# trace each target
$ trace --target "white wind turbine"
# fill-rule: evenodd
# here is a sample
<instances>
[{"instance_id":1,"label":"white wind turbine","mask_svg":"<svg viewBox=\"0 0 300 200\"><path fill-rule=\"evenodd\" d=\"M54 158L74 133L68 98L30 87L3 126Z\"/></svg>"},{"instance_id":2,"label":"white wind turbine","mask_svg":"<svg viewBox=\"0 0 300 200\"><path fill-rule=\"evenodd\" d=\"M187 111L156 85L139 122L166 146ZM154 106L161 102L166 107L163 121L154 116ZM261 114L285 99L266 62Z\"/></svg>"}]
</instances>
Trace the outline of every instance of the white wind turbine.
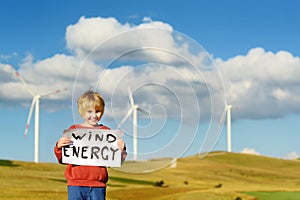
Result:
<instances>
[{"instance_id":1,"label":"white wind turbine","mask_svg":"<svg viewBox=\"0 0 300 200\"><path fill-rule=\"evenodd\" d=\"M130 105L131 106L127 113L118 126L119 129L122 125L128 118L132 113L133 117L133 160L136 161L137 159L138 146L137 139L138 132L137 130L137 126L138 116L137 111L140 111L147 114L149 113L141 109L138 105L134 103L134 101L130 87L128 87L128 93L129 97Z\"/></svg>"},{"instance_id":2,"label":"white wind turbine","mask_svg":"<svg viewBox=\"0 0 300 200\"><path fill-rule=\"evenodd\" d=\"M222 118L221 122L222 120L222 123L225 119L226 116L227 126L227 152L232 152L231 135L231 112L232 108L237 108L239 107L234 107L230 104L225 103L225 108Z\"/></svg>"},{"instance_id":3,"label":"white wind turbine","mask_svg":"<svg viewBox=\"0 0 300 200\"><path fill-rule=\"evenodd\" d=\"M226 117L227 127L227 152L231 152L232 151L231 146L232 146L231 143L231 110L234 109L239 109L239 107L237 106L233 107L232 105L227 103L227 101L225 101L225 108L221 119L220 122L219 130L221 130L223 123L225 120Z\"/></svg>"},{"instance_id":4,"label":"white wind turbine","mask_svg":"<svg viewBox=\"0 0 300 200\"><path fill-rule=\"evenodd\" d=\"M52 94L61 92L61 90L58 90L43 94L44 95L41 95L34 93L28 85L16 70L11 66L11 68L14 72L16 76L24 86L26 89L33 97L32 103L29 111L29 115L28 116L24 134L24 137L28 136L27 135L30 123L33 110L35 109L35 123L34 134L35 132L34 139L34 162L38 163L39 161L39 121L40 103L40 99L47 96L52 95Z\"/></svg>"}]
</instances>

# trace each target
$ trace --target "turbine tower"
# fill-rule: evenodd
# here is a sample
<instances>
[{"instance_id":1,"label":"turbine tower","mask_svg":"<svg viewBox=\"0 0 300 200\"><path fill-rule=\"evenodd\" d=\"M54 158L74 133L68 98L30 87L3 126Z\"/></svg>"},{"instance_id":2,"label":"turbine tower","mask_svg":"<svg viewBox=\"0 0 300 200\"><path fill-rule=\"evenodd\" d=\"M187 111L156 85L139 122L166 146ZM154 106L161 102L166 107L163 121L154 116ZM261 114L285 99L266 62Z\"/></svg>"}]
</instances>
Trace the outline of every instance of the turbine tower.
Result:
<instances>
[{"instance_id":1,"label":"turbine tower","mask_svg":"<svg viewBox=\"0 0 300 200\"><path fill-rule=\"evenodd\" d=\"M27 135L30 123L33 110L35 110L35 118L34 137L34 162L37 163L39 162L39 132L40 126L39 128L40 122L39 123L40 115L39 117L40 109L40 100L43 96L44 97L57 93L59 93L62 91L60 90L56 90L42 95L34 93L25 81L20 75L14 68L12 65L11 68L15 74L16 76L24 86L26 89L32 96L33 97L31 106L29 112L25 129L24 136L25 138ZM66 90L68 89L63 89Z\"/></svg>"},{"instance_id":2,"label":"turbine tower","mask_svg":"<svg viewBox=\"0 0 300 200\"><path fill-rule=\"evenodd\" d=\"M226 109L225 107L227 114L227 151L230 152L232 151L231 138L231 113L232 105L226 105Z\"/></svg>"},{"instance_id":3,"label":"turbine tower","mask_svg":"<svg viewBox=\"0 0 300 200\"><path fill-rule=\"evenodd\" d=\"M126 121L131 114L132 114L133 122L133 160L135 161L137 160L138 144L137 140L138 136L138 131L137 127L138 115L137 111L139 111L147 114L149 113L141 109L138 105L134 103L134 101L130 87L128 87L128 91L130 106L131 106L127 113L118 126L118 128L120 128L122 124Z\"/></svg>"}]
</instances>

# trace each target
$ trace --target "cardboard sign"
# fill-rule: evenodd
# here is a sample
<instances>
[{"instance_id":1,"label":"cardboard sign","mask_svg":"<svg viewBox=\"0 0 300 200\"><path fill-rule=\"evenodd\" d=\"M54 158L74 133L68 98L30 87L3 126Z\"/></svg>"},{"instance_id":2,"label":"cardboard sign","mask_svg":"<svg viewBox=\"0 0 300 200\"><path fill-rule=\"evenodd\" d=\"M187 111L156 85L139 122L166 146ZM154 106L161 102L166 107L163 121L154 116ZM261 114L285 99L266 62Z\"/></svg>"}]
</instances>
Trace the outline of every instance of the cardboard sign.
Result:
<instances>
[{"instance_id":1,"label":"cardboard sign","mask_svg":"<svg viewBox=\"0 0 300 200\"><path fill-rule=\"evenodd\" d=\"M123 135L123 132L119 130L113 130L91 129L74 129L70 130L65 130L63 136L71 139L72 143L68 146L63 147L62 152L62 161L63 163L79 165L99 166L116 167L121 167L121 150L118 149L117 145L117 141L122 139Z\"/></svg>"}]
</instances>

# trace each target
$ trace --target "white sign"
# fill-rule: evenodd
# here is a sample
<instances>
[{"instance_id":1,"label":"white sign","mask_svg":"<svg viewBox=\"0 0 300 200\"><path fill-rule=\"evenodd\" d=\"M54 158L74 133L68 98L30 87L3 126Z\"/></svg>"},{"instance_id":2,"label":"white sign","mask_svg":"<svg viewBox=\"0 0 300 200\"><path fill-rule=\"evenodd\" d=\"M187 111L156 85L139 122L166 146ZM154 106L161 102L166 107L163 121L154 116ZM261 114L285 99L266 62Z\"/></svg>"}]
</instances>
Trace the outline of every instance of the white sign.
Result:
<instances>
[{"instance_id":1,"label":"white sign","mask_svg":"<svg viewBox=\"0 0 300 200\"><path fill-rule=\"evenodd\" d=\"M121 150L118 149L117 145L117 141L122 139L123 135L123 132L119 130L113 130L91 129L72 129L64 131L64 136L71 139L72 143L68 146L63 147L62 152L62 161L63 163L79 165L99 166L116 167L121 167Z\"/></svg>"}]
</instances>

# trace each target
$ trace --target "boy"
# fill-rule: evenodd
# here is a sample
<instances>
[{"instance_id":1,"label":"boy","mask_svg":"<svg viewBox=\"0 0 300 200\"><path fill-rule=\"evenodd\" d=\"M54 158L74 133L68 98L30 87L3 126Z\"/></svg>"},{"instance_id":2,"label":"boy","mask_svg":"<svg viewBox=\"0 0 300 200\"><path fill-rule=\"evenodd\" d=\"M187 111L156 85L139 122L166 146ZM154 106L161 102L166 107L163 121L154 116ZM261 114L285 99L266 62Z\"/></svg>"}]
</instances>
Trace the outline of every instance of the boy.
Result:
<instances>
[{"instance_id":1,"label":"boy","mask_svg":"<svg viewBox=\"0 0 300 200\"><path fill-rule=\"evenodd\" d=\"M68 189L68 200L82 200L86 199L93 200L106 200L106 185L108 178L107 168L103 166L84 166L78 165L68 164L65 171L65 176L67 181ZM73 125L68 129L92 128L103 129L109 129L108 127L98 124L104 112L105 103L102 97L98 93L89 90L80 96L78 100L78 110L81 116L85 121L81 124L77 124ZM70 139L65 137L61 137L56 144L54 151L59 163L62 163L62 147L69 145L71 141ZM122 152L122 161L124 161L127 155L126 150L125 143L122 141L118 141L118 147Z\"/></svg>"}]
</instances>

